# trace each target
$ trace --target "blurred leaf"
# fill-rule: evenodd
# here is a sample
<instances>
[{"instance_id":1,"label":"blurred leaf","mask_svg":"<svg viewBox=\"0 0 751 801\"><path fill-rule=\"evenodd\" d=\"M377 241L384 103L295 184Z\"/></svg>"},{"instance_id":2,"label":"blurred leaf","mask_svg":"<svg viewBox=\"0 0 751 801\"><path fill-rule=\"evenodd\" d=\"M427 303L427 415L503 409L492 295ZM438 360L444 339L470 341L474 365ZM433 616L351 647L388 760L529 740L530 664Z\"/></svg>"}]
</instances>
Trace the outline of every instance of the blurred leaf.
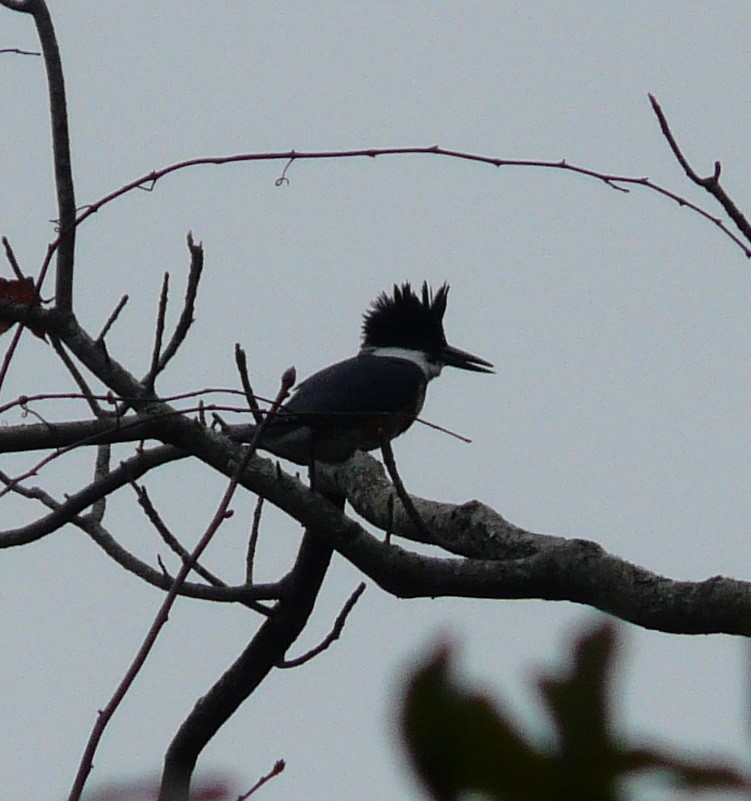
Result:
<instances>
[{"instance_id":1,"label":"blurred leaf","mask_svg":"<svg viewBox=\"0 0 751 801\"><path fill-rule=\"evenodd\" d=\"M41 304L32 278L18 279L7 279L0 277L0 298L28 306L36 307ZM44 331L34 324L27 324L30 331L42 339L46 339ZM8 330L15 322L0 318L0 335Z\"/></svg>"},{"instance_id":2,"label":"blurred leaf","mask_svg":"<svg viewBox=\"0 0 751 801\"><path fill-rule=\"evenodd\" d=\"M427 785L433 797L439 801L452 801L462 792L472 790L482 792L493 798L518 799L550 797L551 757L535 750L522 736L515 725L504 716L484 697L464 691L453 683L449 676L450 655L447 648L441 648L413 677L408 688L403 711L402 726L404 738L416 769Z\"/></svg>"},{"instance_id":3,"label":"blurred leaf","mask_svg":"<svg viewBox=\"0 0 751 801\"><path fill-rule=\"evenodd\" d=\"M739 771L719 761L684 759L666 750L627 745L612 720L611 695L617 644L615 629L610 623L591 629L575 642L573 664L568 671L538 680L551 723L549 733L537 742L523 733L517 724L497 705L484 696L465 689L450 675L451 657L449 647L442 646L415 671L407 686L402 713L402 734L413 765L435 801L454 801L466 792L477 792L497 801L614 801L621 797L625 780L636 775L654 773L662 784L681 790L749 790L751 785ZM551 751L548 742L558 742L557 750Z\"/></svg>"}]
</instances>

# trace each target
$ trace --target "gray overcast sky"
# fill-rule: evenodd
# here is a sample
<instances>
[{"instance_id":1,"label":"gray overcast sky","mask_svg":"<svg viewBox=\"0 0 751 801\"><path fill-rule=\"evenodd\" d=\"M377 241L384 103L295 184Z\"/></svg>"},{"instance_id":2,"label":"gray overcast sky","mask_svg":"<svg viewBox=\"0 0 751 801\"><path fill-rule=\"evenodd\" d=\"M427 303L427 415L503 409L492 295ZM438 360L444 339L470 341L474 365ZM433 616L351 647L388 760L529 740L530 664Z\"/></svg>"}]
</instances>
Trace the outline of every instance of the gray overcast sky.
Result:
<instances>
[{"instance_id":1,"label":"gray overcast sky","mask_svg":"<svg viewBox=\"0 0 751 801\"><path fill-rule=\"evenodd\" d=\"M90 219L80 231L75 292L80 319L95 332L126 291L131 301L110 339L111 351L136 373L147 368L161 273L170 270L176 307L187 265L185 235L190 229L206 248L205 281L192 337L161 386L164 392L235 384L232 343L245 343L256 389L273 396L281 370L294 363L300 376L357 350L361 312L378 292L403 279L452 283L446 326L450 341L495 362L496 377L447 372L429 391L424 417L474 438L469 446L419 426L395 444L401 472L410 491L449 502L479 498L524 528L596 540L618 555L678 579L751 574L749 425L751 268L740 250L707 221L649 191L616 192L593 180L554 171L495 168L430 157L294 163L285 186L275 187L282 163L197 168L166 178L151 193L135 192ZM508 158L562 159L610 172L649 177L711 208L710 202L687 185L659 133L647 100L649 90L661 100L678 136L700 173L720 158L726 187L744 209L750 210L748 3L378 3L103 3L51 3L66 72L78 203L90 202L147 171L184 158L267 150L439 145ZM280 756L289 764L263 798L421 798L394 746L392 718L400 674L441 633L461 644L463 669L481 685L505 696L533 727L540 721L527 671L557 661L572 632L594 613L572 605L535 602L397 601L371 586L351 617L341 642L303 669L275 674L217 737L202 759L204 769L228 770L247 787ZM80 531L70 529L0 558L0 594L5 622L0 630L0 784L5 798L65 798L93 720L130 661L162 597L110 562ZM690 747L748 753L747 666L742 642L728 637L677 638L625 626L620 703L631 728ZM101 746L91 784L158 771L168 741L190 708L246 643L255 621L242 611L183 600ZM52 233L53 203L45 84L41 60L4 54L0 59L0 96L5 113L0 133L0 225L28 272L35 272ZM182 465L147 481L168 522L189 543L198 539L224 486L204 469ZM1 400L70 386L44 345L26 336ZM113 534L153 563L163 547L125 495L108 510ZM237 581L252 499L244 497L205 562ZM327 581L305 646L323 636L360 576L339 558ZM300 532L271 513L263 526L263 573L268 579L285 569ZM36 47L30 18L0 9L0 47ZM78 455L41 476L58 493L75 488L91 459ZM30 508L4 498L3 527L29 519ZM76 410L43 406L54 420Z\"/></svg>"}]
</instances>

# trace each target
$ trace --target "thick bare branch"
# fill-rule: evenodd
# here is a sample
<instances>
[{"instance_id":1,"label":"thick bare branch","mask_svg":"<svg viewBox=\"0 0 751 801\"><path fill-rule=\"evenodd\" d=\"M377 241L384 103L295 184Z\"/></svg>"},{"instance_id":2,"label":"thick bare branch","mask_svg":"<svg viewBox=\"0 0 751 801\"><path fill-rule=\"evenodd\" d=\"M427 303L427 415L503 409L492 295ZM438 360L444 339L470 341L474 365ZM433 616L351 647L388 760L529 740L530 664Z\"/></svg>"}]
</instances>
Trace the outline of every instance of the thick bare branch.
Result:
<instances>
[{"instance_id":1,"label":"thick bare branch","mask_svg":"<svg viewBox=\"0 0 751 801\"><path fill-rule=\"evenodd\" d=\"M677 633L751 633L751 584L727 579L712 579L707 582L676 582L602 552L595 544L534 533L516 527L477 501L457 507L446 504L432 504L413 498L420 517L444 549L471 558L450 560L423 558L377 541L359 525L266 459L254 459L240 480L246 488L265 497L304 525L323 531L337 549L387 591L402 597L449 595L496 598L546 598L587 604L639 625ZM221 436L177 415L160 420L159 438L175 442L186 456L187 451L227 476L243 451ZM378 462L360 453L345 466L332 472L354 507L374 524L386 528L384 493L395 493L380 467L380 475L371 467ZM394 504L393 532L417 540L423 539L398 501Z\"/></svg>"},{"instance_id":2,"label":"thick bare branch","mask_svg":"<svg viewBox=\"0 0 751 801\"><path fill-rule=\"evenodd\" d=\"M93 759L106 727L137 677L150 653L160 632L169 619L169 613L176 600L187 577L224 521L231 515L229 505L239 485L239 479L250 458L249 453L246 458L238 463L213 517L199 541L181 567L160 607L154 620L131 664L105 707L100 710L83 754L69 797L69 801L79 801L87 778L93 767ZM289 392L289 388L283 385L279 398L279 405Z\"/></svg>"},{"instance_id":3,"label":"thick bare branch","mask_svg":"<svg viewBox=\"0 0 751 801\"><path fill-rule=\"evenodd\" d=\"M32 14L35 0L0 0L0 5L12 10Z\"/></svg>"},{"instance_id":4,"label":"thick bare branch","mask_svg":"<svg viewBox=\"0 0 751 801\"><path fill-rule=\"evenodd\" d=\"M95 464L94 477L95 482L99 481L106 477L110 471L111 445L104 444L97 447L97 455ZM90 514L92 521L98 524L102 523L106 509L107 495L103 495L91 505L91 510Z\"/></svg>"},{"instance_id":5,"label":"thick bare branch","mask_svg":"<svg viewBox=\"0 0 751 801\"><path fill-rule=\"evenodd\" d=\"M272 616L267 619L235 662L205 695L201 697L179 729L166 754L159 801L186 801L189 797L190 782L198 756L209 741L277 664L297 638L307 623L330 562L332 552L330 546L322 540L318 532L307 531L304 537L290 579L290 592L275 606Z\"/></svg>"},{"instance_id":6,"label":"thick bare branch","mask_svg":"<svg viewBox=\"0 0 751 801\"><path fill-rule=\"evenodd\" d=\"M55 183L58 206L58 219L59 235L55 243L56 257L56 306L62 312L72 311L72 293L76 224L76 206L71 161L64 79L59 49L52 20L44 0L27 0L23 2L4 0L3 5L9 8L31 14L35 23L42 50L47 76L50 105Z\"/></svg>"}]
</instances>

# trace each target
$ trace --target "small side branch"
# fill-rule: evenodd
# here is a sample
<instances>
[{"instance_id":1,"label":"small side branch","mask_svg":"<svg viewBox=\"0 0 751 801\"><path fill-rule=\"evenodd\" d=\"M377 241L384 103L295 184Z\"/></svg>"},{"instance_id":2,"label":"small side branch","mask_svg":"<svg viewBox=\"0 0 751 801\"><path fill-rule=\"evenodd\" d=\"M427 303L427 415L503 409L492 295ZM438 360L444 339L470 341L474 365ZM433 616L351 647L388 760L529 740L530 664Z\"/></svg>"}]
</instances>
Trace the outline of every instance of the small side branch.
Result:
<instances>
[{"instance_id":1,"label":"small side branch","mask_svg":"<svg viewBox=\"0 0 751 801\"><path fill-rule=\"evenodd\" d=\"M340 638L342 632L348 616L363 593L366 587L365 583L361 582L345 603L335 621L331 631L317 646L300 656L292 659L283 660L276 666L284 669L298 667L312 659L330 647L334 642Z\"/></svg>"},{"instance_id":2,"label":"small side branch","mask_svg":"<svg viewBox=\"0 0 751 801\"><path fill-rule=\"evenodd\" d=\"M388 440L384 439L381 446L382 453L387 470L392 481L397 494L410 520L421 535L425 538L424 541L435 543L436 541L435 535L428 529L419 514L410 496L406 490L397 469L392 447ZM391 524L388 531L390 536Z\"/></svg>"},{"instance_id":3,"label":"small side branch","mask_svg":"<svg viewBox=\"0 0 751 801\"><path fill-rule=\"evenodd\" d=\"M31 56L40 56L43 54L38 51L32 51L26 50L19 48L0 48L0 54L12 53L15 54Z\"/></svg>"},{"instance_id":4,"label":"small side branch","mask_svg":"<svg viewBox=\"0 0 751 801\"><path fill-rule=\"evenodd\" d=\"M94 477L95 482L102 480L109 474L110 470L111 446L108 444L104 444L97 447L97 455L95 464ZM107 495L103 495L93 503L91 509L91 520L100 526L105 515Z\"/></svg>"},{"instance_id":5,"label":"small side branch","mask_svg":"<svg viewBox=\"0 0 751 801\"><path fill-rule=\"evenodd\" d=\"M661 131L676 158L688 178L696 185L706 190L724 209L748 242L751 242L751 224L734 202L727 194L720 183L721 165L719 161L715 161L713 173L705 177L699 176L689 163L678 144L671 130L666 117L659 103L653 95L649 94L649 99L654 112L657 117ZM751 257L751 253L747 251L746 255Z\"/></svg>"},{"instance_id":6,"label":"small side branch","mask_svg":"<svg viewBox=\"0 0 751 801\"><path fill-rule=\"evenodd\" d=\"M238 797L237 801L245 801L259 789L270 780L281 773L287 765L283 759L278 759L271 770L259 779L249 790Z\"/></svg>"},{"instance_id":7,"label":"small side branch","mask_svg":"<svg viewBox=\"0 0 751 801\"><path fill-rule=\"evenodd\" d=\"M6 257L17 280L24 281L27 279L26 278L21 270L13 250L7 237L3 236L2 238L2 242L5 252Z\"/></svg>"},{"instance_id":8,"label":"small side branch","mask_svg":"<svg viewBox=\"0 0 751 801\"><path fill-rule=\"evenodd\" d=\"M123 295L113 311L105 323L95 341L98 344L103 346L105 338L129 300L129 295Z\"/></svg>"},{"instance_id":9,"label":"small side branch","mask_svg":"<svg viewBox=\"0 0 751 801\"><path fill-rule=\"evenodd\" d=\"M149 370L146 376L143 380L144 385L148 393L154 392L156 377L159 371L160 359L161 354L169 292L169 273L165 272L162 285L155 329L154 343L151 362Z\"/></svg>"},{"instance_id":10,"label":"small side branch","mask_svg":"<svg viewBox=\"0 0 751 801\"><path fill-rule=\"evenodd\" d=\"M73 361L70 357L59 339L55 336L51 336L50 341L53 348L69 372L81 391L82 396L86 401L94 415L100 419L111 417L113 415L105 411L98 402L93 392Z\"/></svg>"},{"instance_id":11,"label":"small side branch","mask_svg":"<svg viewBox=\"0 0 751 801\"><path fill-rule=\"evenodd\" d=\"M250 383L247 365L247 358L244 350L237 342L235 345L235 360L246 400L250 409L256 424L260 424L263 418L257 398Z\"/></svg>"},{"instance_id":12,"label":"small side branch","mask_svg":"<svg viewBox=\"0 0 751 801\"><path fill-rule=\"evenodd\" d=\"M194 320L195 304L204 262L203 244L195 244L191 232L187 237L187 243L191 258L185 297L181 314L172 337L159 358L157 367L155 371L154 378L162 372L175 355L187 336L189 330Z\"/></svg>"},{"instance_id":13,"label":"small side branch","mask_svg":"<svg viewBox=\"0 0 751 801\"><path fill-rule=\"evenodd\" d=\"M132 486L136 494L138 502L152 525L164 542L181 560L184 564L190 557L190 553L179 541L170 530L155 507L145 487L132 481ZM199 562L195 562L194 569L196 573L213 586L226 587L226 583L202 566Z\"/></svg>"},{"instance_id":14,"label":"small side branch","mask_svg":"<svg viewBox=\"0 0 751 801\"><path fill-rule=\"evenodd\" d=\"M259 494L254 511L246 556L246 575L245 579L247 584L251 585L253 581L253 574L261 521L264 499Z\"/></svg>"}]
</instances>

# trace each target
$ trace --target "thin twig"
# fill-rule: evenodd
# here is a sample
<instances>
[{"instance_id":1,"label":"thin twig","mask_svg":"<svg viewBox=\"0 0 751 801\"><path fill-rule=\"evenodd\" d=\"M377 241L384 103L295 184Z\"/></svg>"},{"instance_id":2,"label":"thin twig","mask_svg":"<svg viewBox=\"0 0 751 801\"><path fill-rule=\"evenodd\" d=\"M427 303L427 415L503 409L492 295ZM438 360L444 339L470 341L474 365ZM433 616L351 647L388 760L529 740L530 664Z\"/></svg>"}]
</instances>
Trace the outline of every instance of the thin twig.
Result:
<instances>
[{"instance_id":1,"label":"thin twig","mask_svg":"<svg viewBox=\"0 0 751 801\"><path fill-rule=\"evenodd\" d=\"M0 371L0 390L1 390L9 370L10 365L15 354L16 353L21 336L25 327L23 323L21 322L14 331L12 339L7 350L6 351Z\"/></svg>"},{"instance_id":2,"label":"thin twig","mask_svg":"<svg viewBox=\"0 0 751 801\"><path fill-rule=\"evenodd\" d=\"M247 801L247 799L271 779L278 775L284 770L286 765L285 760L278 759L271 771L259 779L246 793L242 794L238 797L237 801Z\"/></svg>"},{"instance_id":3,"label":"thin twig","mask_svg":"<svg viewBox=\"0 0 751 801\"><path fill-rule=\"evenodd\" d=\"M264 501L263 497L259 495L255 506L246 557L246 573L245 580L247 585L252 585L253 581L253 574L255 558L259 536L263 505Z\"/></svg>"},{"instance_id":4,"label":"thin twig","mask_svg":"<svg viewBox=\"0 0 751 801\"><path fill-rule=\"evenodd\" d=\"M97 482L109 475L110 469L111 445L107 444L98 445L94 474L94 481ZM97 525L101 525L105 514L107 498L107 494L103 494L92 504L90 516L92 521Z\"/></svg>"},{"instance_id":5,"label":"thin twig","mask_svg":"<svg viewBox=\"0 0 751 801\"><path fill-rule=\"evenodd\" d=\"M390 477L394 485L397 494L408 516L420 533L430 542L435 541L435 537L426 526L416 509L412 500L407 492L399 475L390 442L383 437L381 448L385 464Z\"/></svg>"},{"instance_id":6,"label":"thin twig","mask_svg":"<svg viewBox=\"0 0 751 801\"><path fill-rule=\"evenodd\" d=\"M205 157L178 162L144 175L113 191L86 207L76 220L76 225L80 225L106 205L133 191L147 187L153 188L157 181L174 172L199 166L261 161L320 160L359 158L375 158L381 156L423 155L457 159L499 167L512 167L562 170L594 179L617 191L629 192L628 186L639 186L655 192L693 211L713 223L751 258L751 251L723 222L692 202L653 182L649 178L605 173L570 163L564 159L555 161L524 159L508 159L448 149L434 145L421 147L376 148L333 151L291 151L238 154L220 157ZM50 247L53 252L59 245L59 239L51 243Z\"/></svg>"},{"instance_id":7,"label":"thin twig","mask_svg":"<svg viewBox=\"0 0 751 801\"><path fill-rule=\"evenodd\" d=\"M16 278L21 281L25 281L26 278L21 270L12 248L7 237L3 236L2 239L2 243L4 247L6 257Z\"/></svg>"},{"instance_id":8,"label":"thin twig","mask_svg":"<svg viewBox=\"0 0 751 801\"><path fill-rule=\"evenodd\" d=\"M235 360L247 402L256 424L260 424L263 417L258 401L253 391L249 378L246 353L239 343L235 343Z\"/></svg>"},{"instance_id":9,"label":"thin twig","mask_svg":"<svg viewBox=\"0 0 751 801\"><path fill-rule=\"evenodd\" d=\"M185 296L181 313L172 336L160 357L154 378L165 369L184 341L194 320L194 315L196 299L204 262L202 244L195 245L190 231L187 236L187 243L191 258Z\"/></svg>"},{"instance_id":10,"label":"thin twig","mask_svg":"<svg viewBox=\"0 0 751 801\"><path fill-rule=\"evenodd\" d=\"M0 406L0 414L4 413L18 405L33 401L71 399L80 399L84 396L77 393L50 393L23 395L16 399ZM210 387L161 397L159 398L166 403L198 397L210 394L226 394L238 396L243 396L243 391L231 388ZM109 390L106 394L92 394L95 399L109 403L118 402L130 402L138 399L127 396L117 396ZM245 411L244 407L211 404L203 406L205 411L215 409L224 411L241 412ZM186 413L198 410L198 406L182 411Z\"/></svg>"},{"instance_id":11,"label":"thin twig","mask_svg":"<svg viewBox=\"0 0 751 801\"><path fill-rule=\"evenodd\" d=\"M348 616L365 590L366 584L361 582L348 599L337 617L331 631L318 645L302 655L298 657L281 661L276 667L286 669L297 667L309 661L330 647L341 635Z\"/></svg>"},{"instance_id":12,"label":"thin twig","mask_svg":"<svg viewBox=\"0 0 751 801\"><path fill-rule=\"evenodd\" d=\"M650 102L659 123L660 128L674 155L688 177L693 183L707 191L722 207L748 241L751 242L751 224L734 202L727 194L720 184L721 165L719 161L715 161L713 173L705 177L699 176L686 159L671 130L666 117L659 103L653 95L648 94ZM751 257L751 253L746 249L746 255Z\"/></svg>"},{"instance_id":13,"label":"thin twig","mask_svg":"<svg viewBox=\"0 0 751 801\"><path fill-rule=\"evenodd\" d=\"M21 55L36 56L42 56L41 52L37 51L30 51L18 48L0 48L0 54L12 53Z\"/></svg>"},{"instance_id":14,"label":"thin twig","mask_svg":"<svg viewBox=\"0 0 751 801\"><path fill-rule=\"evenodd\" d=\"M79 515L80 511L93 504L102 493L109 493L151 469L171 461L187 457L186 453L170 446L160 446L152 450L139 453L107 475L105 479L91 484L62 503L57 501L39 487L26 487L0 470L0 482L8 486L12 485L11 492L25 498L40 501L52 514L24 527L23 531L0 531L0 547L10 547L39 539L45 533L70 523L80 528L111 558L127 571L158 589L169 590L173 580L166 581L167 571L160 573L128 551L100 524L96 523L90 515ZM218 588L201 583L185 582L179 593L187 597L226 603L239 603L266 617L271 616L271 610L259 602L279 600L284 589L280 583L248 585ZM28 532L35 528L43 531Z\"/></svg>"},{"instance_id":15,"label":"thin twig","mask_svg":"<svg viewBox=\"0 0 751 801\"><path fill-rule=\"evenodd\" d=\"M99 343L103 344L106 336L114 323L129 300L129 296L124 294L105 323L95 341Z\"/></svg>"},{"instance_id":16,"label":"thin twig","mask_svg":"<svg viewBox=\"0 0 751 801\"><path fill-rule=\"evenodd\" d=\"M50 336L50 341L53 348L68 370L81 391L81 395L86 401L95 416L100 419L112 417L112 413L104 410L99 404L96 397L73 361L70 357L59 339L55 336Z\"/></svg>"},{"instance_id":17,"label":"thin twig","mask_svg":"<svg viewBox=\"0 0 751 801\"><path fill-rule=\"evenodd\" d=\"M458 433L444 427L421 418L416 418L415 422L437 431L448 435L466 444L471 444L472 440Z\"/></svg>"},{"instance_id":18,"label":"thin twig","mask_svg":"<svg viewBox=\"0 0 751 801\"><path fill-rule=\"evenodd\" d=\"M155 332L154 343L151 362L149 370L143 381L146 391L151 394L154 390L156 377L159 371L159 367L168 301L169 285L169 273L165 272L161 290Z\"/></svg>"},{"instance_id":19,"label":"thin twig","mask_svg":"<svg viewBox=\"0 0 751 801\"><path fill-rule=\"evenodd\" d=\"M138 502L149 520L166 545L185 563L190 557L190 553L172 533L155 507L145 487L134 481L131 485L136 493ZM225 587L228 585L196 561L194 568L195 572L213 586Z\"/></svg>"}]
</instances>

